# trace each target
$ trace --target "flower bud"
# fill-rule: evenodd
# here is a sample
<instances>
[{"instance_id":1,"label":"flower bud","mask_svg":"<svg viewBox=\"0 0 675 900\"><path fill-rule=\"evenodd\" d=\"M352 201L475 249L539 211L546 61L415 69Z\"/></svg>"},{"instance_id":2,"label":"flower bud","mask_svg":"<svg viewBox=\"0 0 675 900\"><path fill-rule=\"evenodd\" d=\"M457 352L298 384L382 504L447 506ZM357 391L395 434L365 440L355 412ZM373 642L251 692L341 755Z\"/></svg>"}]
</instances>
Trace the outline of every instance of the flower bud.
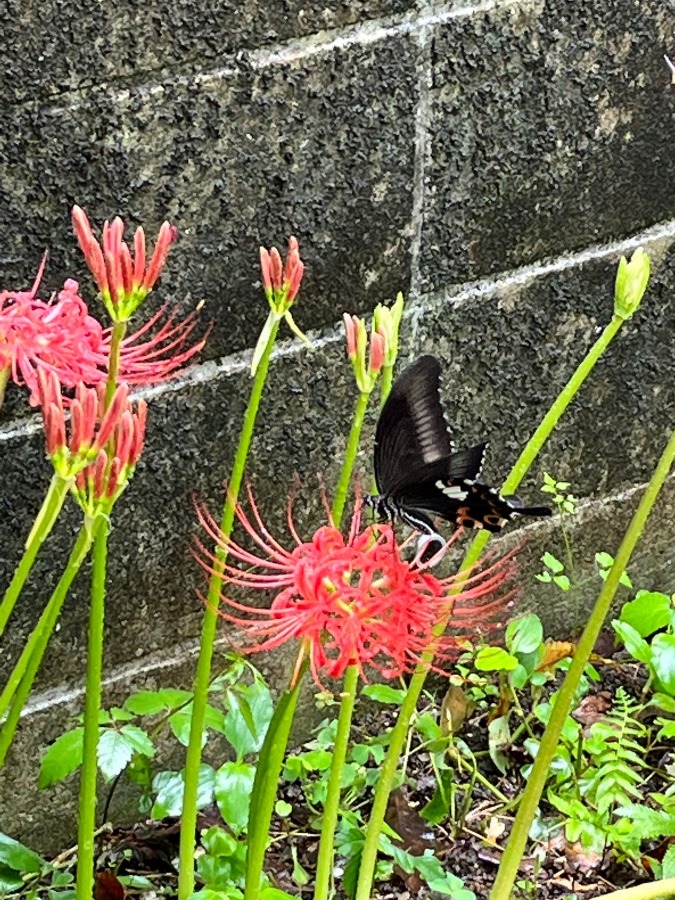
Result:
<instances>
[{"instance_id":1,"label":"flower bud","mask_svg":"<svg viewBox=\"0 0 675 900\"><path fill-rule=\"evenodd\" d=\"M615 291L614 314L625 320L629 319L638 308L646 290L650 275L650 258L642 248L638 248L633 254L630 262L622 255L617 269L615 285Z\"/></svg>"},{"instance_id":2,"label":"flower bud","mask_svg":"<svg viewBox=\"0 0 675 900\"><path fill-rule=\"evenodd\" d=\"M404 307L403 293L399 293L394 304L390 307L380 303L376 307L374 311L373 324L374 329L383 336L385 343L384 356L384 365L390 367L394 365L398 351L399 335L399 329Z\"/></svg>"}]
</instances>

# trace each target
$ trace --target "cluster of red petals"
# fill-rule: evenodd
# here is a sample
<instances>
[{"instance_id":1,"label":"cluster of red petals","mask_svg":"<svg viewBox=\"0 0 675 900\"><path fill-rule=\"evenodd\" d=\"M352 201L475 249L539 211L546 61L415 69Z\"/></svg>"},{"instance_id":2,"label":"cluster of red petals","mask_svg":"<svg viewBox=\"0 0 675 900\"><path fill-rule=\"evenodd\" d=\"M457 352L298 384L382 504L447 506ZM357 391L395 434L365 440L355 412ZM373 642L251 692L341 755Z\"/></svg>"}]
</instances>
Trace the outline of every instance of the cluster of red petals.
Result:
<instances>
[{"instance_id":1,"label":"cluster of red petals","mask_svg":"<svg viewBox=\"0 0 675 900\"><path fill-rule=\"evenodd\" d=\"M162 224L150 261L146 261L146 242L143 227L137 228L134 234L133 253L123 238L125 223L119 216L110 221L106 220L103 227L101 242L96 240L86 214L77 204L72 211L72 222L78 242L104 300L111 302L113 307L130 306L125 312L131 312L152 289L159 276L166 261L170 247L177 237L177 229L166 221Z\"/></svg>"},{"instance_id":2,"label":"cluster of red petals","mask_svg":"<svg viewBox=\"0 0 675 900\"><path fill-rule=\"evenodd\" d=\"M300 541L289 509L289 530L295 546L288 551L267 532L249 491L252 521L239 504L237 519L261 553L252 552L230 538L225 540L203 508L198 510L200 522L232 560L241 565L225 565L224 583L252 591L273 590L277 592L269 610L257 608L223 595L220 616L239 627L252 642L240 649L246 653L271 650L294 638L302 643L315 680L321 687L321 675L338 679L349 666L358 665L363 677L370 667L386 678L395 678L414 667L434 640L434 629L442 622L475 636L476 632L489 627L495 616L504 611L510 595L495 596L513 571L507 560L468 576L439 578L405 560L390 525L374 525L361 532L359 511L355 515L347 539L332 524L319 528L309 542ZM460 640L456 634L435 640L436 660L456 657ZM197 558L211 572L216 559L199 544Z\"/></svg>"},{"instance_id":3,"label":"cluster of red petals","mask_svg":"<svg viewBox=\"0 0 675 900\"><path fill-rule=\"evenodd\" d=\"M147 406L144 400L139 400L135 408L129 399L128 386L123 383L118 386L109 402L105 402L105 385L88 388L81 384L76 387L75 396L70 405L70 419L66 417L60 384L56 375L40 370L38 377L39 395L45 430L47 451L57 472L63 477L75 477L74 491L84 509L92 513L96 505L112 502L124 486L136 465L144 444L147 416Z\"/></svg>"},{"instance_id":4,"label":"cluster of red petals","mask_svg":"<svg viewBox=\"0 0 675 900\"><path fill-rule=\"evenodd\" d=\"M266 248L260 247L260 261L263 284L266 294L271 301L290 305L297 295L304 272L304 265L300 258L298 240L294 237L290 237L288 244L288 253L284 263L279 252L275 246L269 252Z\"/></svg>"},{"instance_id":5,"label":"cluster of red petals","mask_svg":"<svg viewBox=\"0 0 675 900\"><path fill-rule=\"evenodd\" d=\"M99 322L89 314L85 302L77 295L77 282L68 282L56 300L46 302L35 297L45 264L44 259L33 286L29 291L5 291L0 293L0 371L9 369L15 384L25 384L31 392L31 403L38 404L38 372L42 370L53 373L64 387L73 387L80 382L94 384L106 376L100 367L104 361L104 331Z\"/></svg>"}]
</instances>

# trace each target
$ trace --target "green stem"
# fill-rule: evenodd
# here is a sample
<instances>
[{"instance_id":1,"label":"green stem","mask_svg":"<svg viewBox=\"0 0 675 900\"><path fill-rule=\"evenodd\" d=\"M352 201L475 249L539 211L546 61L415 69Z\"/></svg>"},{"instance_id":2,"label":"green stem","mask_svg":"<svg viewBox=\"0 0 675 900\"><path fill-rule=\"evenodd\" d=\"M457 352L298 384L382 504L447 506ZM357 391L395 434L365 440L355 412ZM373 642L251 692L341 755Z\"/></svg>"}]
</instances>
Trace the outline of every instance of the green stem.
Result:
<instances>
[{"instance_id":1,"label":"green stem","mask_svg":"<svg viewBox=\"0 0 675 900\"><path fill-rule=\"evenodd\" d=\"M301 666L295 685L282 696L277 704L258 759L249 812L244 900L258 900L265 855L269 838L269 827L274 807L279 779L294 717L302 681L306 667L306 663Z\"/></svg>"},{"instance_id":2,"label":"green stem","mask_svg":"<svg viewBox=\"0 0 675 900\"><path fill-rule=\"evenodd\" d=\"M194 891L194 860L197 813L197 798L203 734L213 651L224 568L227 552L221 547L216 547L216 557L209 586L203 622L200 648L194 685L194 695L190 734L185 767L185 788L181 824L179 858L179 879L178 892L179 900L185 900ZM226 539L231 534L239 491L243 480L246 462L262 394L267 375L271 353L278 329L280 320L276 318L269 330L268 339L255 373L234 462L220 528L222 534Z\"/></svg>"},{"instance_id":3,"label":"green stem","mask_svg":"<svg viewBox=\"0 0 675 900\"><path fill-rule=\"evenodd\" d=\"M589 620L580 639L566 676L560 689L517 812L516 818L490 896L490 900L508 900L526 844L528 834L558 743L564 723L569 713L578 684L602 627L623 574L663 484L669 473L675 458L675 430L665 449L626 532L607 578L601 590Z\"/></svg>"},{"instance_id":4,"label":"green stem","mask_svg":"<svg viewBox=\"0 0 675 900\"><path fill-rule=\"evenodd\" d=\"M98 767L97 754L99 735L99 719L101 703L105 602L105 593L109 524L107 518L102 517L94 539L92 579L88 639L83 749L78 816L78 857L76 891L76 900L92 900L94 877L94 838L96 822L97 782Z\"/></svg>"},{"instance_id":5,"label":"green stem","mask_svg":"<svg viewBox=\"0 0 675 900\"><path fill-rule=\"evenodd\" d=\"M63 604L73 580L89 552L98 523L94 521L91 531L83 527L71 552L67 566L11 674L0 699L0 718L5 712L10 702L13 701L7 717L0 733L0 767L4 764L7 752L10 746L22 711L29 694Z\"/></svg>"},{"instance_id":6,"label":"green stem","mask_svg":"<svg viewBox=\"0 0 675 900\"><path fill-rule=\"evenodd\" d=\"M350 666L345 674L341 696L341 701L336 736L333 750L330 775L324 809L315 880L314 900L328 900L334 859L334 837L338 817L343 774L349 741L352 718L355 704L359 673L358 666Z\"/></svg>"},{"instance_id":7,"label":"green stem","mask_svg":"<svg viewBox=\"0 0 675 900\"><path fill-rule=\"evenodd\" d=\"M347 498L352 474L358 450L359 442L370 394L362 392L359 395L353 417L341 472L335 492L332 508L332 517L334 525L339 528L341 524L343 513Z\"/></svg>"},{"instance_id":8,"label":"green stem","mask_svg":"<svg viewBox=\"0 0 675 900\"><path fill-rule=\"evenodd\" d=\"M675 877L638 885L628 888L618 890L598 896L597 900L657 900L657 898L665 898L675 896Z\"/></svg>"},{"instance_id":9,"label":"green stem","mask_svg":"<svg viewBox=\"0 0 675 900\"><path fill-rule=\"evenodd\" d=\"M11 366L8 366L0 370L0 410L4 403L5 394L7 385L11 374Z\"/></svg>"},{"instance_id":10,"label":"green stem","mask_svg":"<svg viewBox=\"0 0 675 900\"><path fill-rule=\"evenodd\" d=\"M385 365L382 370L381 375L380 402L380 410L383 406L391 391L393 380L393 374L394 368L393 364L390 366Z\"/></svg>"},{"instance_id":11,"label":"green stem","mask_svg":"<svg viewBox=\"0 0 675 900\"><path fill-rule=\"evenodd\" d=\"M118 380L121 351L121 345L127 330L127 321L116 321L113 326L112 330L109 357L108 360L108 375L106 384L105 405L106 409L108 408L116 389Z\"/></svg>"},{"instance_id":12,"label":"green stem","mask_svg":"<svg viewBox=\"0 0 675 900\"><path fill-rule=\"evenodd\" d=\"M379 838L401 750L433 657L431 653L424 653L412 678L396 724L392 731L381 774L375 790L373 807L366 833L355 900L369 900L378 849ZM526 445L503 485L502 492L505 496L514 493L555 426L605 350L618 332L624 320L614 316L567 383ZM483 529L473 540L466 553L459 571L465 571L477 563L490 537L490 533ZM444 622L440 632L446 627Z\"/></svg>"},{"instance_id":13,"label":"green stem","mask_svg":"<svg viewBox=\"0 0 675 900\"><path fill-rule=\"evenodd\" d=\"M26 541L24 553L16 569L0 605L0 637L3 633L6 625L30 572L40 547L51 531L67 496L71 481L62 478L55 473L52 477L46 496L29 535Z\"/></svg>"}]
</instances>

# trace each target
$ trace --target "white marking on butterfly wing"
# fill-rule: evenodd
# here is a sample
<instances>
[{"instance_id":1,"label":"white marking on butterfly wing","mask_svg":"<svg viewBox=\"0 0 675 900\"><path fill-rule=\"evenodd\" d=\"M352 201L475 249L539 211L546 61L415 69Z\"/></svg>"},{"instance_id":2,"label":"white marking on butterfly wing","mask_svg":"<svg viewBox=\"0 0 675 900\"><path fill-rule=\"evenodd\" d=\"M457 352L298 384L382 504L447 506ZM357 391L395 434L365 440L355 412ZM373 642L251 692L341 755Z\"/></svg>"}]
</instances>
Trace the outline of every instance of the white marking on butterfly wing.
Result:
<instances>
[{"instance_id":1,"label":"white marking on butterfly wing","mask_svg":"<svg viewBox=\"0 0 675 900\"><path fill-rule=\"evenodd\" d=\"M466 499L468 492L458 485L445 485L442 480L438 480L435 484L435 486L451 499L462 501Z\"/></svg>"}]
</instances>

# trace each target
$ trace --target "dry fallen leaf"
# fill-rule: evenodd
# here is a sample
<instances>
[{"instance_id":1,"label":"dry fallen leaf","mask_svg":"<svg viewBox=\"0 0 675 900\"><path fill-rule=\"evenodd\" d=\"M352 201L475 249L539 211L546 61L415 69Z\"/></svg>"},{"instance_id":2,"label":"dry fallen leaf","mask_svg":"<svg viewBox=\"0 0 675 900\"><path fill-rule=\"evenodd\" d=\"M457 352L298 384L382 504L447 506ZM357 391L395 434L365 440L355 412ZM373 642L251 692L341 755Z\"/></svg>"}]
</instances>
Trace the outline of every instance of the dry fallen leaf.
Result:
<instances>
[{"instance_id":1,"label":"dry fallen leaf","mask_svg":"<svg viewBox=\"0 0 675 900\"><path fill-rule=\"evenodd\" d=\"M498 839L503 835L506 827L505 823L494 815L490 820L484 836L484 839L486 843L493 846L497 846Z\"/></svg>"},{"instance_id":2,"label":"dry fallen leaf","mask_svg":"<svg viewBox=\"0 0 675 900\"><path fill-rule=\"evenodd\" d=\"M462 688L454 685L450 685L443 699L441 707L440 723L442 730L445 735L454 734L461 730L467 717L469 704L467 696Z\"/></svg>"},{"instance_id":3,"label":"dry fallen leaf","mask_svg":"<svg viewBox=\"0 0 675 900\"><path fill-rule=\"evenodd\" d=\"M544 654L536 669L538 671L547 671L553 668L559 662L564 659L569 658L573 655L576 649L576 645L570 642L552 641L547 641L544 645Z\"/></svg>"},{"instance_id":4,"label":"dry fallen leaf","mask_svg":"<svg viewBox=\"0 0 675 900\"><path fill-rule=\"evenodd\" d=\"M595 694L584 697L577 707L571 714L574 719L581 724L587 727L603 719L607 711L611 708L612 702L612 697L610 693L606 691L602 691Z\"/></svg>"},{"instance_id":5,"label":"dry fallen leaf","mask_svg":"<svg viewBox=\"0 0 675 900\"><path fill-rule=\"evenodd\" d=\"M125 892L123 885L112 871L106 869L96 873L95 883L93 896L95 900L124 900Z\"/></svg>"}]
</instances>

